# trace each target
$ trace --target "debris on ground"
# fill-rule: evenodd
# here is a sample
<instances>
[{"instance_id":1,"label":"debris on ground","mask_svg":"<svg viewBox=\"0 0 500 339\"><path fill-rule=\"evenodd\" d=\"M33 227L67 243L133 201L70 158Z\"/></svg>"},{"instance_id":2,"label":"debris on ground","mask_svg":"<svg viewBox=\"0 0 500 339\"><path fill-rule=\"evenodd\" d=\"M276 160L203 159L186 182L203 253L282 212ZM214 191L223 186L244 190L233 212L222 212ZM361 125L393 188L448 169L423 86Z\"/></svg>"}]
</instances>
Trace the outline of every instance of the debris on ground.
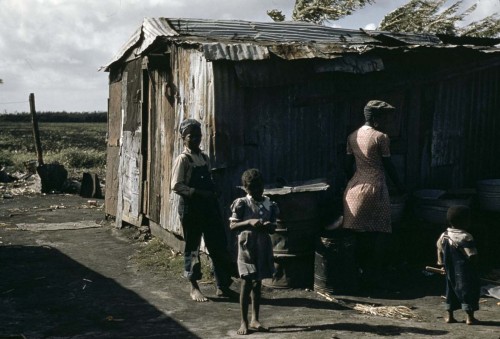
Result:
<instances>
[{"instance_id":1,"label":"debris on ground","mask_svg":"<svg viewBox=\"0 0 500 339\"><path fill-rule=\"evenodd\" d=\"M149 226L141 226L137 228L137 231L133 238L136 240L143 241L145 241L144 242L152 239L151 231L150 230Z\"/></svg>"}]
</instances>

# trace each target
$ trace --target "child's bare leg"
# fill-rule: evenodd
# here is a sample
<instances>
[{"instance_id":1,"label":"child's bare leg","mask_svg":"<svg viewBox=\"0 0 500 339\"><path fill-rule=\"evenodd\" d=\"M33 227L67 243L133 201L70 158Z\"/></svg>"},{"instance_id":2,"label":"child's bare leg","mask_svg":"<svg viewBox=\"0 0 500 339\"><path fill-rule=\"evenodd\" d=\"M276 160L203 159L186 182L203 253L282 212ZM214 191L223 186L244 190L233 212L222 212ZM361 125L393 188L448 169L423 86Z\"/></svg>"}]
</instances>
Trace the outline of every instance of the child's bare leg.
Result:
<instances>
[{"instance_id":1,"label":"child's bare leg","mask_svg":"<svg viewBox=\"0 0 500 339\"><path fill-rule=\"evenodd\" d=\"M244 335L248 334L248 313L249 299L251 292L252 288L252 284L250 280L245 279L241 279L240 301L241 323L240 327L237 331L237 334Z\"/></svg>"},{"instance_id":2,"label":"child's bare leg","mask_svg":"<svg viewBox=\"0 0 500 339\"><path fill-rule=\"evenodd\" d=\"M457 322L455 318L454 319L453 311L449 310L448 309L447 314L444 319L445 319L446 324L447 323L455 323Z\"/></svg>"},{"instance_id":3,"label":"child's bare leg","mask_svg":"<svg viewBox=\"0 0 500 339\"><path fill-rule=\"evenodd\" d=\"M197 302L207 302L208 300L201 292L198 285L196 281L191 281L191 290L190 295L192 299L193 300Z\"/></svg>"},{"instance_id":4,"label":"child's bare leg","mask_svg":"<svg viewBox=\"0 0 500 339\"><path fill-rule=\"evenodd\" d=\"M252 299L252 318L250 324L250 328L251 328L257 331L263 332L267 332L269 330L268 329L262 326L259 321L259 315L261 299L261 281L255 281L254 283L253 281L253 286L251 295Z\"/></svg>"},{"instance_id":5,"label":"child's bare leg","mask_svg":"<svg viewBox=\"0 0 500 339\"><path fill-rule=\"evenodd\" d=\"M466 311L467 316L466 319L466 324L469 325L473 325L478 324L478 320L474 317L474 311Z\"/></svg>"}]
</instances>

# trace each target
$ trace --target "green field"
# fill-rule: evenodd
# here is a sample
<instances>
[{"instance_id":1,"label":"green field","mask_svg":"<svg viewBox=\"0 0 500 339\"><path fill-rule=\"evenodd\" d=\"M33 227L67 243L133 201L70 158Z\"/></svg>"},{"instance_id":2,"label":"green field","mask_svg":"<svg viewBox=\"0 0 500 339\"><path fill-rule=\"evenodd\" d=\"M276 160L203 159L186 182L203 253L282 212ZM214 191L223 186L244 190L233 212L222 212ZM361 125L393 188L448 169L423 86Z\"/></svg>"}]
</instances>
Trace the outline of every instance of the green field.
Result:
<instances>
[{"instance_id":1,"label":"green field","mask_svg":"<svg viewBox=\"0 0 500 339\"><path fill-rule=\"evenodd\" d=\"M42 147L43 160L45 164L57 162L65 166L71 176L79 176L83 172L90 171L98 173L101 177L105 172L106 156L106 123L69 123L65 122L57 123L52 122L48 123L39 123L40 136ZM25 171L24 163L31 160L37 160L32 125L27 122L10 122L0 121L0 166L6 168L8 172Z\"/></svg>"}]
</instances>

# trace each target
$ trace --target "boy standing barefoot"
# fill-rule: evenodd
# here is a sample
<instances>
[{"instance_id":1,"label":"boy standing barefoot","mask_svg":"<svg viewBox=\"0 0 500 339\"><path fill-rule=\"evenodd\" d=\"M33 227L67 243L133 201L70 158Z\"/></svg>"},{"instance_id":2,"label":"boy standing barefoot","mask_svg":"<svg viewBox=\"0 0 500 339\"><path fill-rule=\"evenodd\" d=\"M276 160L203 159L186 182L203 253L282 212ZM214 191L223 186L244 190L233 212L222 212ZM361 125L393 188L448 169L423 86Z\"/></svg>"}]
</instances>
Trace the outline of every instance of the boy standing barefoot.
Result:
<instances>
[{"instance_id":1,"label":"boy standing barefoot","mask_svg":"<svg viewBox=\"0 0 500 339\"><path fill-rule=\"evenodd\" d=\"M479 310L480 285L476 266L477 264L477 250L475 246L473 237L465 231L469 229L470 223L470 211L468 207L464 206L453 206L448 209L447 216L449 227L440 237L437 243L437 247L438 265L444 266L446 273L446 306L447 314L444 319L448 323L452 323L456 322L453 312L460 308L466 312L466 324L471 325L479 323L474 316L474 311Z\"/></svg>"}]
</instances>

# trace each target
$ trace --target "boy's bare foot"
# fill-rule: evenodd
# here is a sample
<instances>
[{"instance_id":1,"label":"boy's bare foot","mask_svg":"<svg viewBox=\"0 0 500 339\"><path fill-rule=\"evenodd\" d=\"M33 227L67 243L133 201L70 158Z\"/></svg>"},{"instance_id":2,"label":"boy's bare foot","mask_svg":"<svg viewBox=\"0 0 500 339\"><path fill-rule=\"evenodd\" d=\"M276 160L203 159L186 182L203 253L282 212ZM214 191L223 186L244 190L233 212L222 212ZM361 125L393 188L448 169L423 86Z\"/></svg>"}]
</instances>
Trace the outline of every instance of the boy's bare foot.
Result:
<instances>
[{"instance_id":1,"label":"boy's bare foot","mask_svg":"<svg viewBox=\"0 0 500 339\"><path fill-rule=\"evenodd\" d=\"M466 319L466 324L469 325L476 325L480 322L475 318L473 317L475 316L470 316L468 315Z\"/></svg>"},{"instance_id":2,"label":"boy's bare foot","mask_svg":"<svg viewBox=\"0 0 500 339\"><path fill-rule=\"evenodd\" d=\"M236 292L227 287L223 288L217 288L216 291L216 295L217 297L221 297L233 299L237 299L239 298L239 294Z\"/></svg>"},{"instance_id":3,"label":"boy's bare foot","mask_svg":"<svg viewBox=\"0 0 500 339\"><path fill-rule=\"evenodd\" d=\"M197 283L195 282L191 282L192 285L190 295L192 299L193 300L197 302L207 302L208 300L201 292Z\"/></svg>"},{"instance_id":4,"label":"boy's bare foot","mask_svg":"<svg viewBox=\"0 0 500 339\"><path fill-rule=\"evenodd\" d=\"M246 323L242 321L241 324L240 328L237 330L237 334L242 335L247 335L248 333L248 327Z\"/></svg>"},{"instance_id":5,"label":"boy's bare foot","mask_svg":"<svg viewBox=\"0 0 500 339\"><path fill-rule=\"evenodd\" d=\"M255 321L251 321L250 326L251 329L260 332L269 332L269 329L264 327L260 324L260 322L253 320Z\"/></svg>"},{"instance_id":6,"label":"boy's bare foot","mask_svg":"<svg viewBox=\"0 0 500 339\"><path fill-rule=\"evenodd\" d=\"M456 323L457 321L454 317L453 315L449 315L449 314L445 316L444 319L446 323Z\"/></svg>"}]
</instances>

